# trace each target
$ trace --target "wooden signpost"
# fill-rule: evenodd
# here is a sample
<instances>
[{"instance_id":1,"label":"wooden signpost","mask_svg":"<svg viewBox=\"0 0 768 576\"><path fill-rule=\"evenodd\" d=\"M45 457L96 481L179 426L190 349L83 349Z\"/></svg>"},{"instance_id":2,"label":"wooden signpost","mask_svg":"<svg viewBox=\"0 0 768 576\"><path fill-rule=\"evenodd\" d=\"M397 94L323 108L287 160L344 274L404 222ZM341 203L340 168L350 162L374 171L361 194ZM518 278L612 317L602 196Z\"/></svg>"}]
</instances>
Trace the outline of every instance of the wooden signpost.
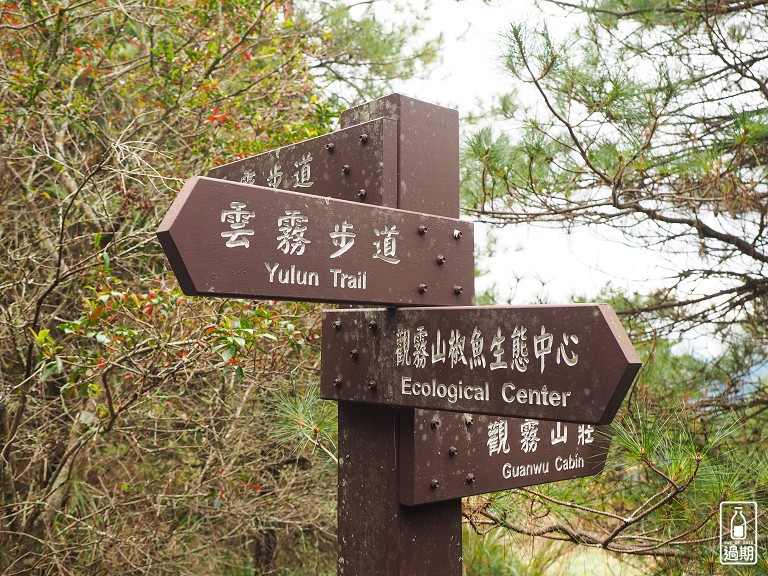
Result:
<instances>
[{"instance_id":1,"label":"wooden signpost","mask_svg":"<svg viewBox=\"0 0 768 576\"><path fill-rule=\"evenodd\" d=\"M462 576L462 531L461 498L456 498L415 507L404 506L399 501L401 449L399 434L401 420L410 418L419 426L424 416L412 414L412 409L383 405L370 405L341 401L338 405L338 535L339 576ZM397 123L396 204L390 207L451 218L459 218L459 120L457 111L394 94L342 112L341 124L344 129L382 116ZM472 299L474 292L474 283L464 287L464 295Z\"/></svg>"},{"instance_id":2,"label":"wooden signpost","mask_svg":"<svg viewBox=\"0 0 768 576\"><path fill-rule=\"evenodd\" d=\"M411 308L326 311L323 318L322 396L339 401L338 574L348 576L461 576L461 497L600 473L611 441L599 424L610 423L639 368L639 360L613 311L605 304L474 308L472 225L458 220L458 112L395 94L343 112L342 130L213 169L208 175L188 180L160 226L158 237L185 294L394 306Z\"/></svg>"},{"instance_id":3,"label":"wooden signpost","mask_svg":"<svg viewBox=\"0 0 768 576\"><path fill-rule=\"evenodd\" d=\"M388 118L378 118L318 137L214 168L208 173L208 177L339 199L363 202L373 205L397 207L397 122Z\"/></svg>"}]
</instances>

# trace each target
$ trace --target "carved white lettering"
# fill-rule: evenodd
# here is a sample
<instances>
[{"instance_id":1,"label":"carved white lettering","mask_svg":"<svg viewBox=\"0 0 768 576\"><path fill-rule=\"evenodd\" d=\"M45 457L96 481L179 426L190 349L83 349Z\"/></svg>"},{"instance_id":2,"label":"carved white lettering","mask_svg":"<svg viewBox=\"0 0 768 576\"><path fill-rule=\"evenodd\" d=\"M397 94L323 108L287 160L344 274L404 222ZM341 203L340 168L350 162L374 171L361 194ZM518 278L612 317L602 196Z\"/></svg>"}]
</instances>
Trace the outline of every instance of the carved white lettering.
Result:
<instances>
[{"instance_id":1,"label":"carved white lettering","mask_svg":"<svg viewBox=\"0 0 768 576\"><path fill-rule=\"evenodd\" d=\"M502 397L505 402L534 405L557 406L567 407L567 400L572 392L560 392L548 391L546 384L539 388L532 389L524 388L517 389L512 383L507 382L502 385Z\"/></svg>"},{"instance_id":2,"label":"carved white lettering","mask_svg":"<svg viewBox=\"0 0 768 576\"><path fill-rule=\"evenodd\" d=\"M560 471L565 470L572 470L585 467L584 459L576 454L574 455L570 455L566 458L561 457L559 456L555 459L555 463L554 463L556 470Z\"/></svg>"},{"instance_id":3,"label":"carved white lettering","mask_svg":"<svg viewBox=\"0 0 768 576\"><path fill-rule=\"evenodd\" d=\"M419 392L412 391L411 381L412 379L411 377L407 377L403 376L401 382L401 394L405 395L409 395L413 394L415 395L419 395ZM419 387L420 389L420 384Z\"/></svg>"},{"instance_id":4,"label":"carved white lettering","mask_svg":"<svg viewBox=\"0 0 768 576\"><path fill-rule=\"evenodd\" d=\"M276 283L294 285L319 286L319 276L318 272L312 271L305 271L297 269L295 265L291 265L289 269L281 269L279 263L272 264L265 262L265 267L268 271L270 283Z\"/></svg>"},{"instance_id":5,"label":"carved white lettering","mask_svg":"<svg viewBox=\"0 0 768 576\"><path fill-rule=\"evenodd\" d=\"M339 269L329 269L333 276L333 287L338 288L347 289L345 288L363 290L367 289L367 271L360 271L353 273L346 273Z\"/></svg>"},{"instance_id":6,"label":"carved white lettering","mask_svg":"<svg viewBox=\"0 0 768 576\"><path fill-rule=\"evenodd\" d=\"M514 466L510 463L505 463L502 467L502 476L506 479L531 476L543 474L547 474L549 471L549 462L539 462L534 464L516 465Z\"/></svg>"},{"instance_id":7,"label":"carved white lettering","mask_svg":"<svg viewBox=\"0 0 768 576\"><path fill-rule=\"evenodd\" d=\"M484 386L478 386L464 385L460 379L457 384L452 384L439 383L435 378L430 382L415 382L410 376L401 376L401 393L405 395L422 396L442 398L447 398L448 402L453 404L461 400L472 400L484 402L488 402L490 397L489 390L489 384L486 382Z\"/></svg>"},{"instance_id":8,"label":"carved white lettering","mask_svg":"<svg viewBox=\"0 0 768 576\"><path fill-rule=\"evenodd\" d=\"M269 279L270 283L274 283L274 279L275 271L279 268L279 264L275 263L274 266L270 267L270 264L265 262L265 266L267 269L269 273Z\"/></svg>"}]
</instances>

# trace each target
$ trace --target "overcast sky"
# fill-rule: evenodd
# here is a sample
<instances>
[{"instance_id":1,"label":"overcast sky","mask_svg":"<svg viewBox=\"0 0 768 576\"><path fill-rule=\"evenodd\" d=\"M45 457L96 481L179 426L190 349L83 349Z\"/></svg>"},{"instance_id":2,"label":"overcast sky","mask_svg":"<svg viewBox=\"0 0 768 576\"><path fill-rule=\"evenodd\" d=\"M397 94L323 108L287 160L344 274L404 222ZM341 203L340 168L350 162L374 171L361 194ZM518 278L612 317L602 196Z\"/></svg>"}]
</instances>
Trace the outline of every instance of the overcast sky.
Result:
<instances>
[{"instance_id":1,"label":"overcast sky","mask_svg":"<svg viewBox=\"0 0 768 576\"><path fill-rule=\"evenodd\" d=\"M425 79L407 81L396 87L399 91L420 99L459 109L461 116L466 115L481 101L489 101L491 97L502 92L511 85L503 76L500 61L503 44L503 36L514 18L536 16L531 0L522 0L494 5L489 5L479 0L433 0L429 5L425 35L431 37L442 33L444 40L442 63Z\"/></svg>"},{"instance_id":2,"label":"overcast sky","mask_svg":"<svg viewBox=\"0 0 768 576\"><path fill-rule=\"evenodd\" d=\"M569 303L575 295L597 301L598 292L608 284L626 291L645 293L664 283L664 278L672 276L675 270L688 265L684 257L659 248L629 247L618 231L605 226L595 230L581 229L568 235L560 228L508 227L494 231L496 241L493 257L478 260L479 269L486 271L476 282L476 294L492 287L500 304ZM500 1L490 6L479 0L433 0L428 13L430 20L427 30L429 34L442 33L445 41L441 64L424 79L403 82L396 86L396 91L415 98L458 109L462 120L473 111L509 90L513 85L511 77L505 73L501 62L505 35L513 22L545 22L555 40L571 38L576 23L573 17L546 6L543 13L531 0ZM702 355L717 355L721 346L704 333L694 339L692 333L678 346ZM486 242L487 227L475 224L475 244L480 245ZM462 122L462 130L467 130L468 123Z\"/></svg>"},{"instance_id":3,"label":"overcast sky","mask_svg":"<svg viewBox=\"0 0 768 576\"><path fill-rule=\"evenodd\" d=\"M586 230L569 235L558 229L548 230L518 227L498 230L495 257L481 261L481 267L489 271L477 283L478 293L493 284L500 299L509 300L516 304L533 303L543 298L555 304L569 302L572 295L594 295L607 283L630 287L660 272L653 254L644 257L639 252L608 241L606 237L619 238L608 229L600 235ZM574 22L552 10L543 15L531 0L520 0L489 5L479 0L434 0L430 5L427 35L442 33L444 38L442 62L427 78L402 82L395 87L397 91L412 97L457 109L462 119L514 86L511 79L504 71L501 61L504 46L504 37L513 22L545 20L556 38L571 34ZM476 243L482 243L485 229L476 225Z\"/></svg>"}]
</instances>

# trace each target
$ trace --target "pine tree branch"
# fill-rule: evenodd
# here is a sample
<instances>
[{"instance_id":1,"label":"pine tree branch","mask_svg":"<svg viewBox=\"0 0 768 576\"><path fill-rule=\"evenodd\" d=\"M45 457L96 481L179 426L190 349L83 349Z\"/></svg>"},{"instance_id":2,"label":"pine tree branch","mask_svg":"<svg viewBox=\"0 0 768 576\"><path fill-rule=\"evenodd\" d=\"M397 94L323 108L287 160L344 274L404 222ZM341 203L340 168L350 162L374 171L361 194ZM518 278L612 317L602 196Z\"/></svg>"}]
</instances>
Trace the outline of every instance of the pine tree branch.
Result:
<instances>
[{"instance_id":1,"label":"pine tree branch","mask_svg":"<svg viewBox=\"0 0 768 576\"><path fill-rule=\"evenodd\" d=\"M759 251L754 243L750 243L739 237L725 232L721 232L702 222L698 217L692 218L675 217L669 216L655 209L642 206L639 201L624 202L620 207L630 209L636 212L646 215L649 219L670 224L674 224L683 225L695 230L700 237L714 239L733 246L746 255L760 262L768 264L768 254Z\"/></svg>"},{"instance_id":2,"label":"pine tree branch","mask_svg":"<svg viewBox=\"0 0 768 576\"><path fill-rule=\"evenodd\" d=\"M707 16L728 14L746 10L768 4L768 0L747 0L740 2L719 1L714 3L714 8L711 8L712 2L704 2L698 6L692 3L684 7L671 6L643 8L622 11L573 3L562 0L546 0L550 3L564 8L575 9L588 14L604 14L621 19L650 14L681 14L700 13Z\"/></svg>"}]
</instances>

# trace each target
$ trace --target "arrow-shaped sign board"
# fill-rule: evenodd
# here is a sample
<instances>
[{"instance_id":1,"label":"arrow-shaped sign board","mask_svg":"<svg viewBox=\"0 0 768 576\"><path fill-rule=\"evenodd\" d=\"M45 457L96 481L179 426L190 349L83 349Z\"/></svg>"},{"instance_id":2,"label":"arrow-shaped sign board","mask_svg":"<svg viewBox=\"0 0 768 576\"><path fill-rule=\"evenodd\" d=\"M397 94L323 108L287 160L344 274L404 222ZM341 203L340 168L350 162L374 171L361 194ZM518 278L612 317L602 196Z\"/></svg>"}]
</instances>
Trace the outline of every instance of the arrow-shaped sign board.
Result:
<instances>
[{"instance_id":1,"label":"arrow-shaped sign board","mask_svg":"<svg viewBox=\"0 0 768 576\"><path fill-rule=\"evenodd\" d=\"M458 305L470 305L471 286L474 279L472 223L459 220L203 177L187 181L160 226L157 235L185 294L325 302L363 303L385 305L433 305L454 302Z\"/></svg>"},{"instance_id":2,"label":"arrow-shaped sign board","mask_svg":"<svg viewBox=\"0 0 768 576\"><path fill-rule=\"evenodd\" d=\"M418 408L592 424L606 424L611 422L640 367L641 362L612 308L606 304L575 304L563 306L470 307L345 310L324 312L323 323L321 394L327 399L385 404Z\"/></svg>"},{"instance_id":3,"label":"arrow-shaped sign board","mask_svg":"<svg viewBox=\"0 0 768 576\"><path fill-rule=\"evenodd\" d=\"M397 202L397 169L398 159L397 124L394 120L379 118L377 119L217 167L209 171L208 177L275 188L308 194L395 207Z\"/></svg>"},{"instance_id":4,"label":"arrow-shaped sign board","mask_svg":"<svg viewBox=\"0 0 768 576\"><path fill-rule=\"evenodd\" d=\"M607 428L592 425L443 412L415 411L401 412L400 457L400 502L406 505L415 505L599 474L603 470L610 444Z\"/></svg>"}]
</instances>

